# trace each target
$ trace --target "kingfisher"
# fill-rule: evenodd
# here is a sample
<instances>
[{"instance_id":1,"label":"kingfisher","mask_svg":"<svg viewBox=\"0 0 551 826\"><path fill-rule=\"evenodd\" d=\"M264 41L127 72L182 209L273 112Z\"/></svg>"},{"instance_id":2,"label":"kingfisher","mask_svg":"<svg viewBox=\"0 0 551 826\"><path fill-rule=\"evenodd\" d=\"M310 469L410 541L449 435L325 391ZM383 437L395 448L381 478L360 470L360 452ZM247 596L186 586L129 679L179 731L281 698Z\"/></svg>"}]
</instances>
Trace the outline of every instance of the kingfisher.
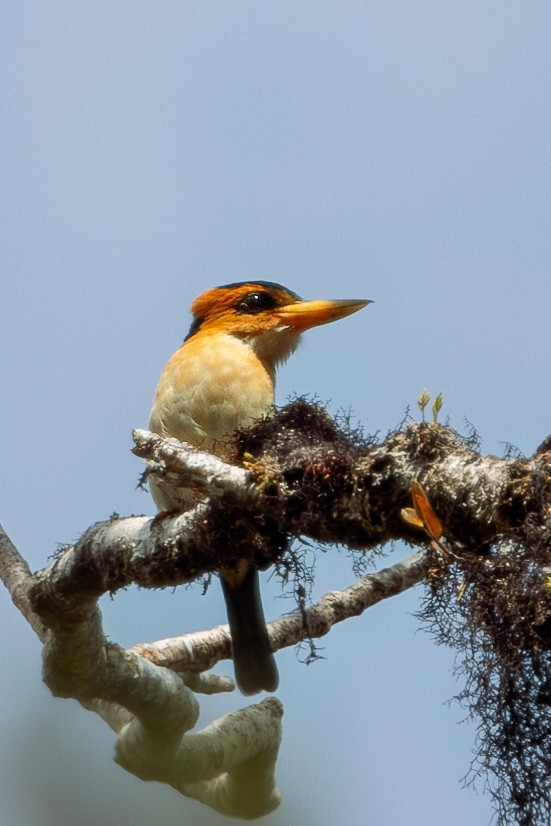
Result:
<instances>
[{"instance_id":1,"label":"kingfisher","mask_svg":"<svg viewBox=\"0 0 551 826\"><path fill-rule=\"evenodd\" d=\"M303 300L294 292L275 282L253 280L226 284L210 289L199 296L191 305L192 323L183 344L167 363L159 380L150 417L150 429L159 435L190 443L227 460L231 453L232 436L236 430L250 426L274 410L276 368L290 356L299 344L302 333L310 328L337 320L358 311L371 302L366 300ZM266 627L260 595L258 570L253 562L242 561L232 566L222 567L219 573L228 616L236 681L239 688L246 695L276 690L279 678ZM192 489L173 486L159 478L150 477L150 490L159 511L187 511L201 499Z\"/></svg>"}]
</instances>

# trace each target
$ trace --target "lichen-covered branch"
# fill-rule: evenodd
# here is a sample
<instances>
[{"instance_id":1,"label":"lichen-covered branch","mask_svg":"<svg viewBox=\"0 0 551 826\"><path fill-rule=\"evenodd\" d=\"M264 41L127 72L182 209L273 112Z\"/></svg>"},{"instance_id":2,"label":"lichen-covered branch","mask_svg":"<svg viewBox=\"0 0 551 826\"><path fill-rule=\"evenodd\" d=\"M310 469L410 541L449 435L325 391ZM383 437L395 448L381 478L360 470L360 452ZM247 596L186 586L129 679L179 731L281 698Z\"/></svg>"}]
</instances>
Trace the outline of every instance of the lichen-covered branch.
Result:
<instances>
[{"instance_id":1,"label":"lichen-covered branch","mask_svg":"<svg viewBox=\"0 0 551 826\"><path fill-rule=\"evenodd\" d=\"M136 429L133 433L135 447L133 451L136 455L149 460L149 471L161 475L164 481L182 487L191 487L202 490L209 496L228 496L236 503L249 507L259 503L259 496L248 473L242 468L227 464L214 455L206 453L189 444L182 443L173 438L165 438L145 430Z\"/></svg>"},{"instance_id":2,"label":"lichen-covered branch","mask_svg":"<svg viewBox=\"0 0 551 826\"><path fill-rule=\"evenodd\" d=\"M103 632L96 596L80 591L78 600L69 598L59 602L42 602L38 607L39 618L30 606L33 578L4 531L0 529L0 570L3 580L27 618L43 638L43 678L54 695L76 698L86 707L101 715L117 733L116 760L125 768L143 779L153 779L170 784L186 795L201 800L217 810L237 817L250 818L265 815L279 804L279 795L275 783L275 768L281 735L282 704L272 698L223 718L195 734L188 734L198 720L199 706L190 684L197 690L206 685L208 690L227 690L229 679L177 673L108 641ZM60 580L65 583L66 569Z\"/></svg>"},{"instance_id":3,"label":"lichen-covered branch","mask_svg":"<svg viewBox=\"0 0 551 826\"><path fill-rule=\"evenodd\" d=\"M376 445L338 427L322 409L299 400L249 430L238 433L228 462L148 431L135 431L136 453L148 462L147 473L160 476L165 484L190 485L206 499L187 513L113 519L91 526L75 545L64 548L50 564L33 575L0 528L0 574L14 601L44 642L44 679L56 695L75 698L102 716L117 734L116 760L139 777L161 780L227 814L245 818L263 816L278 804L274 773L281 733L282 706L273 698L234 713L191 735L199 711L195 692L219 692L232 688L229 679L206 673L218 660L231 656L231 643L226 626L125 650L105 639L97 603L100 596L135 583L145 588L171 587L214 572L238 559L252 559L260 568L276 562L288 570L293 558L288 545L293 536L336 543L364 552L399 538L424 549L403 562L367 576L343 591L327 593L317 604L269 624L273 650L326 634L335 623L359 614L369 606L428 578L430 593L423 615L442 641L468 651L468 668L479 662L480 673L467 672L468 709L482 720L480 753L504 787L499 814L509 810L546 818L551 809L540 790L551 749L550 697L551 607L551 453L544 444L533 457L511 461L483 455L449 428L430 423L412 423ZM427 551L430 536L402 519L402 509L411 505L412 482L420 482L444 530L444 556ZM514 742L515 760L510 762L506 744ZM448 621L457 618L465 634Z\"/></svg>"},{"instance_id":4,"label":"lichen-covered branch","mask_svg":"<svg viewBox=\"0 0 551 826\"><path fill-rule=\"evenodd\" d=\"M411 483L421 481L451 543L464 551L479 552L499 541L518 537L526 524L544 524L549 517L538 491L550 481L549 453L515 461L481 456L451 430L437 424L413 423L375 447L355 442L340 432L323 411L297 402L239 437L234 461L246 461L248 471L154 434L138 431L139 454L150 458L150 473L182 475L189 460L194 486L215 481L209 500L184 514L151 519L136 516L92 525L75 546L68 547L37 576L32 602L47 611L47 604L79 604L81 598L98 595L136 583L144 587L163 587L187 582L242 557L257 557L263 564L280 555L289 536L306 536L318 541L342 543L364 551L398 538L421 545L427 538L402 520L401 510L411 504Z\"/></svg>"}]
</instances>

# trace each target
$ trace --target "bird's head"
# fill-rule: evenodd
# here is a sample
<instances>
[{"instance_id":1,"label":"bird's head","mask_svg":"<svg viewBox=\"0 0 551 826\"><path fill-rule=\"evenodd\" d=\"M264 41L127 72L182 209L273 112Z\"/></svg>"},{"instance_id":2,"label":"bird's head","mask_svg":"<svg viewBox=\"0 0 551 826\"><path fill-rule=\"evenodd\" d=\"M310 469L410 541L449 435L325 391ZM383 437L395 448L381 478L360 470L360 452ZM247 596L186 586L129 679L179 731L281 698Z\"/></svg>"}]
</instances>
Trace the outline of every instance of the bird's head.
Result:
<instances>
[{"instance_id":1,"label":"bird's head","mask_svg":"<svg viewBox=\"0 0 551 826\"><path fill-rule=\"evenodd\" d=\"M191 306L193 321L186 341L197 335L221 333L232 335L245 341L267 365L273 368L291 354L298 344L301 333L310 328L334 321L356 312L371 302L367 300L303 300L295 293L277 283L262 281L248 281L228 284L208 290L197 298Z\"/></svg>"}]
</instances>

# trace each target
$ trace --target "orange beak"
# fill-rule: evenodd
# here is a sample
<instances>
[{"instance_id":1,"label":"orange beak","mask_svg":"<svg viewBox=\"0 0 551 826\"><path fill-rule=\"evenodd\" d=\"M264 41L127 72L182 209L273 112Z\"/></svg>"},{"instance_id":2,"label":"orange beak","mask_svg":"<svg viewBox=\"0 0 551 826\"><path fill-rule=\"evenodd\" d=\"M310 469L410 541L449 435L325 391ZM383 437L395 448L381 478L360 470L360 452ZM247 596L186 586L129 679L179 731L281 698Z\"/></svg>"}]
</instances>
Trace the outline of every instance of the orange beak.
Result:
<instances>
[{"instance_id":1,"label":"orange beak","mask_svg":"<svg viewBox=\"0 0 551 826\"><path fill-rule=\"evenodd\" d=\"M368 300L314 300L310 301L302 301L283 306L273 312L284 323L299 333L313 327L328 323L350 315L356 312L372 302Z\"/></svg>"}]
</instances>

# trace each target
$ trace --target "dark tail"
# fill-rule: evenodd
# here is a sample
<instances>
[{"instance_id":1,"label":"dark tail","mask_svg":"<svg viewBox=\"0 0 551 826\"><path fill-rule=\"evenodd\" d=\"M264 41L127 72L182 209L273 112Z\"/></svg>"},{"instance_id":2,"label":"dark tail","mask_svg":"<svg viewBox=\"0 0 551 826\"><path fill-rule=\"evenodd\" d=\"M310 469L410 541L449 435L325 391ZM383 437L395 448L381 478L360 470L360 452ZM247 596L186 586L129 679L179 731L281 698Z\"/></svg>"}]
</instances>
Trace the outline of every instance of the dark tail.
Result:
<instances>
[{"instance_id":1,"label":"dark tail","mask_svg":"<svg viewBox=\"0 0 551 826\"><path fill-rule=\"evenodd\" d=\"M227 571L221 573L222 590L225 599L232 642L235 676L238 687L247 696L263 691L276 691L279 681L278 672L272 652L260 597L258 572L253 565L249 565L244 575L235 576L235 572Z\"/></svg>"}]
</instances>

